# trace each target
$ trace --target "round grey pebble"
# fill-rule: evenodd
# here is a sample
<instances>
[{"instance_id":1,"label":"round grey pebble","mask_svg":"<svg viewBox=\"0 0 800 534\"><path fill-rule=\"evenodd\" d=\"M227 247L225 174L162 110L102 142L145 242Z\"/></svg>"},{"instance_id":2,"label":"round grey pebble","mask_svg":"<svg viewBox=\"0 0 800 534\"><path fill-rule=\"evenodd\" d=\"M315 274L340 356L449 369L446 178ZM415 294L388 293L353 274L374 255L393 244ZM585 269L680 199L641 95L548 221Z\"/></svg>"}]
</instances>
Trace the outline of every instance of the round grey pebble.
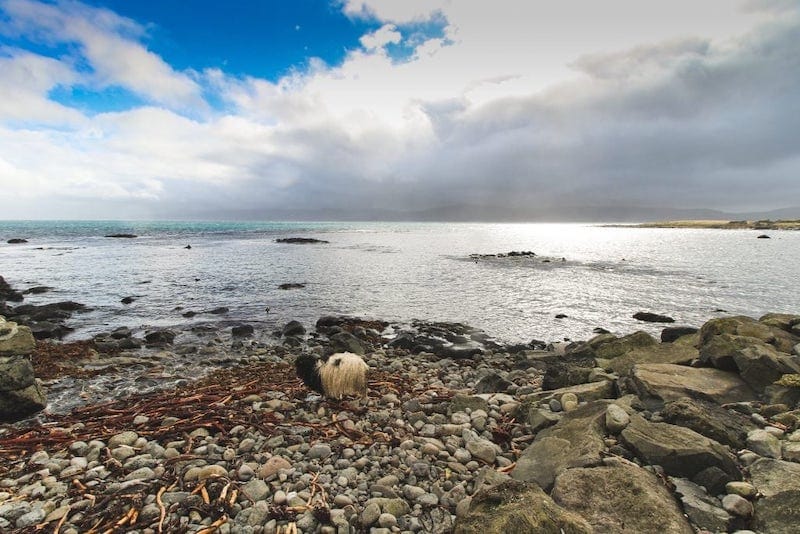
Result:
<instances>
[{"instance_id":1,"label":"round grey pebble","mask_svg":"<svg viewBox=\"0 0 800 534\"><path fill-rule=\"evenodd\" d=\"M391 514L387 513L381 513L378 519L378 524L380 527L392 529L390 528L397 526L397 520L395 516Z\"/></svg>"},{"instance_id":2,"label":"round grey pebble","mask_svg":"<svg viewBox=\"0 0 800 534\"><path fill-rule=\"evenodd\" d=\"M326 444L316 444L310 448L306 456L311 459L322 459L326 458L331 455L332 451L330 446Z\"/></svg>"}]
</instances>

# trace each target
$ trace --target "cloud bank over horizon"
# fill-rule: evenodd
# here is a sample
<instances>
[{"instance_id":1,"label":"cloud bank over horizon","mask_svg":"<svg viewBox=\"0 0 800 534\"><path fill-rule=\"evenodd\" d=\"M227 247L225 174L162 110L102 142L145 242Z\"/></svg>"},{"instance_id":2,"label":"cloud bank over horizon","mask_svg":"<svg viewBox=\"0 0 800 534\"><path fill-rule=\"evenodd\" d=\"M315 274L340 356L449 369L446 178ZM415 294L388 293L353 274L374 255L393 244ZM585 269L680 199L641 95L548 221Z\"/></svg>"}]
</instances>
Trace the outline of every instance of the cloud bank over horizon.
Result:
<instances>
[{"instance_id":1,"label":"cloud bank over horizon","mask_svg":"<svg viewBox=\"0 0 800 534\"><path fill-rule=\"evenodd\" d=\"M73 1L0 0L0 187L6 200L1 218L271 218L280 213L381 210L414 211L461 205L531 209L571 206L619 207L627 205L753 211L800 205L800 8L794 1L770 0L647 3L631 0L602 2L501 0L497 2L343 0L330 6L355 21L369 21L370 27L335 65L314 57L274 78L226 72L224 67L177 68L149 46L153 29L150 21L130 19L108 8Z\"/></svg>"}]
</instances>

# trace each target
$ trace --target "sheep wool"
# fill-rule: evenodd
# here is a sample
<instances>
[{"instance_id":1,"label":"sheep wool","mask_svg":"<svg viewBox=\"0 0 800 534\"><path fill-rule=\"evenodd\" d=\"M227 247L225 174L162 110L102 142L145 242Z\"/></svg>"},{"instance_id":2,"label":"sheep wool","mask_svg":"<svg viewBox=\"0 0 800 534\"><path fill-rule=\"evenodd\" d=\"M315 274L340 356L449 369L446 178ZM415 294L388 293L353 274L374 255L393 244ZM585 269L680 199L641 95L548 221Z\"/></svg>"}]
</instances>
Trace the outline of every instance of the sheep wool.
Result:
<instances>
[{"instance_id":1,"label":"sheep wool","mask_svg":"<svg viewBox=\"0 0 800 534\"><path fill-rule=\"evenodd\" d=\"M366 374L369 367L360 356L347 352L334 354L324 361L315 358L309 355L302 355L298 357L295 363L298 375L308 387L328 397L339 399L346 395L355 395L363 397L367 397L367 385Z\"/></svg>"}]
</instances>

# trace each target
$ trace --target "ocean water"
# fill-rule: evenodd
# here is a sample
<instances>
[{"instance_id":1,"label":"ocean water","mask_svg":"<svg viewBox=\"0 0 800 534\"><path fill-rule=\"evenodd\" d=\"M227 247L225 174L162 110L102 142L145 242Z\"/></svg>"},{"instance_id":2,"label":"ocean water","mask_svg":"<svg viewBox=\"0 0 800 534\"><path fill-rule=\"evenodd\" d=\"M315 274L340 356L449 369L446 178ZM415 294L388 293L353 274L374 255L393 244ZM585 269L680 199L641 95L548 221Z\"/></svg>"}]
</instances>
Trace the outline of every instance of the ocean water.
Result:
<instances>
[{"instance_id":1,"label":"ocean water","mask_svg":"<svg viewBox=\"0 0 800 534\"><path fill-rule=\"evenodd\" d=\"M772 239L756 239L761 232L748 230L648 229L577 224L132 222L0 221L0 273L17 290L42 285L54 288L50 292L25 298L33 305L70 299L88 305L93 311L74 315L68 323L77 329L70 337L77 340L124 325L136 330L155 327L187 327L204 322L249 322L260 332L270 332L294 318L310 327L323 314L347 314L404 322L414 320L465 322L505 341L589 339L595 326L623 334L642 329L657 334L663 326L640 323L631 317L638 310L670 315L678 324L696 326L713 317L736 313L757 317L770 311L800 314L800 232L768 232ZM471 259L469 255L503 253L516 250L535 251L536 258ZM276 243L280 237L310 237L327 240L329 244L299 245ZM181 316L186 310L200 312L222 306L231 309L226 315ZM102 237L111 233L134 233L135 240ZM281 283L305 283L302 289L280 290ZM14 246L5 242L12 238L26 238L28 243ZM130 295L136 300L128 306L119 301Z\"/></svg>"}]
</instances>

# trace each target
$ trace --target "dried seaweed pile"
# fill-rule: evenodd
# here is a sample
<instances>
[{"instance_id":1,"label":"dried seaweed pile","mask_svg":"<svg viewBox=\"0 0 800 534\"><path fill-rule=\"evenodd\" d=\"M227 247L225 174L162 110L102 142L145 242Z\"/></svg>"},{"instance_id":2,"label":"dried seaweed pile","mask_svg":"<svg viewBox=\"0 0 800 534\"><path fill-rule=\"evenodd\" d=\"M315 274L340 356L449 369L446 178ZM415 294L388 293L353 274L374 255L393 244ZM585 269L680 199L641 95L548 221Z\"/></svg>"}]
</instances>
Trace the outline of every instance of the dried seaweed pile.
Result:
<instances>
[{"instance_id":1,"label":"dried seaweed pile","mask_svg":"<svg viewBox=\"0 0 800 534\"><path fill-rule=\"evenodd\" d=\"M297 378L293 368L286 364L264 363L217 371L198 381L171 391L162 391L79 408L69 414L46 416L43 423L29 427L15 428L0 438L0 474L7 470L10 464L37 450L56 451L77 440L105 439L124 430L135 429L140 436L161 441L177 440L201 427L213 433L226 433L236 426L252 427L266 436L274 435L284 428L303 426L312 427L312 436L330 438L341 432L357 442L364 437L333 422L327 425L320 425L294 420L289 413L287 419L277 418L272 410L256 410L242 399L270 391L282 391L291 399L303 399L309 392ZM379 383L385 392L387 383L393 387L403 386L404 381L390 374L374 371L370 377L371 386ZM147 416L147 422L135 426L132 421L138 416ZM378 435L369 437L369 442L387 442Z\"/></svg>"},{"instance_id":2,"label":"dried seaweed pile","mask_svg":"<svg viewBox=\"0 0 800 534\"><path fill-rule=\"evenodd\" d=\"M265 397L267 392L281 391L290 405L304 402L309 392L296 377L293 367L283 363L261 363L217 371L204 378L184 387L83 407L65 415L47 415L41 424L11 429L0 438L0 478L14 478L41 468L25 462L36 450L46 450L52 457L76 441L104 440L125 430L135 430L139 436L164 443L181 440L185 442L181 455L167 461L168 470L157 481L137 481L133 484L105 482L99 487L89 488L77 479L62 481L69 484L69 495L75 499L91 501L80 522L81 532L120 532L136 524L146 496L156 494L163 513L159 523L165 532L180 532L182 527L169 521L175 514L168 515L160 497L166 491L187 491L198 496L193 505L196 512L214 519L213 527L226 521L238 499L249 499L237 482L224 477L213 478L197 482L185 482L182 476L183 466L197 458L192 452L196 444L189 435L202 427L217 437L217 444L224 446L231 441L230 431L238 425L254 430L266 437L282 434L290 441L298 427L305 427L305 440L323 439L329 442L343 436L357 444L399 443L400 437L377 431L368 434L346 425L335 417L313 422L298 419L291 408L281 412L254 406L253 395ZM370 374L371 391L406 393L413 389L408 381L389 373L374 370ZM102 461L116 480L126 475L120 462L108 455ZM361 415L367 409L352 402L331 403L334 412L339 408ZM322 490L308 508L324 515L327 505ZM274 517L291 516L302 510L278 509L271 511Z\"/></svg>"},{"instance_id":3,"label":"dried seaweed pile","mask_svg":"<svg viewBox=\"0 0 800 534\"><path fill-rule=\"evenodd\" d=\"M47 380L61 377L66 375L81 378L91 377L104 372L100 370L82 369L81 363L92 358L94 354L94 342L90 340L65 343L55 343L43 341L37 341L35 350L30 357L37 378Z\"/></svg>"}]
</instances>

